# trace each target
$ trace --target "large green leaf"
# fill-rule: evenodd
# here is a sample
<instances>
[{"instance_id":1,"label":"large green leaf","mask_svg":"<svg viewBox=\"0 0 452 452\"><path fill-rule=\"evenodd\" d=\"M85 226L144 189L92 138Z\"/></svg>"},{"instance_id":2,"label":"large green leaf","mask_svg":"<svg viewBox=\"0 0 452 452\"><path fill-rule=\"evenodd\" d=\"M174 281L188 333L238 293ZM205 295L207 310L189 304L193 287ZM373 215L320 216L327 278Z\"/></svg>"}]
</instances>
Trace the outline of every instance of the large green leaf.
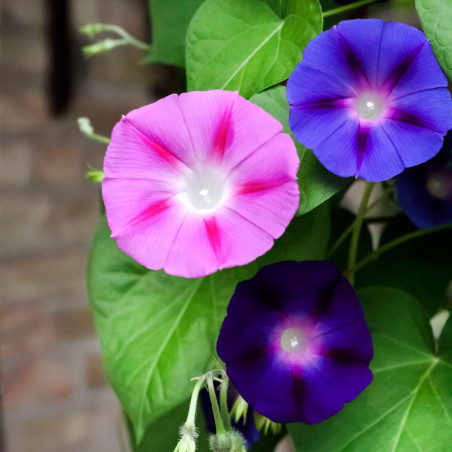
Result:
<instances>
[{"instance_id":1,"label":"large green leaf","mask_svg":"<svg viewBox=\"0 0 452 452\"><path fill-rule=\"evenodd\" d=\"M187 279L170 276L162 271L149 271L117 248L115 240L111 238L106 219L102 220L96 233L89 263L88 286L91 305L100 339L108 377L120 400L124 410L133 425L138 443L142 439L146 429L152 422L184 401L190 396L193 384L191 378L219 365L215 360L215 344L222 321L226 313L226 307L239 281L251 277L260 266L283 259L321 259L324 255L329 233L329 212L326 205L307 215L293 220L286 232L275 244L271 251L265 256L247 266L223 270L202 279Z\"/></svg>"},{"instance_id":2,"label":"large green leaf","mask_svg":"<svg viewBox=\"0 0 452 452\"><path fill-rule=\"evenodd\" d=\"M149 5L152 28L152 46L151 51L145 61L150 62L159 62L184 67L185 65L185 48L186 34L189 22L197 10L204 0L149 0Z\"/></svg>"},{"instance_id":3,"label":"large green leaf","mask_svg":"<svg viewBox=\"0 0 452 452\"><path fill-rule=\"evenodd\" d=\"M135 439L133 428L129 425L130 440L133 452L151 452L153 451L170 452L174 450L179 439L179 430L187 418L189 407L189 401L186 401L177 407L155 421L148 427L141 442L137 443ZM209 452L208 441L208 433L205 427L205 422L202 410L198 401L198 414L196 417L196 425L199 436L196 442L197 446L196 452Z\"/></svg>"},{"instance_id":4,"label":"large green leaf","mask_svg":"<svg viewBox=\"0 0 452 452\"><path fill-rule=\"evenodd\" d=\"M334 452L368 451L395 452L428 451L447 452L452 442L452 356L450 352L452 321L448 322L443 332L442 345L437 355L429 321L418 302L409 295L396 289L382 288L368 288L358 292L372 334L375 356L371 366L375 379L368 388L338 414L318 425L291 424L289 428L297 446L297 451Z\"/></svg>"},{"instance_id":5,"label":"large green leaf","mask_svg":"<svg viewBox=\"0 0 452 452\"><path fill-rule=\"evenodd\" d=\"M187 80L189 90L200 90L217 89L238 90L244 97L248 97L287 78L301 59L303 51L308 42L321 32L323 22L321 10L318 0L280 0L277 5L275 1L267 3L262 0L206 0L193 17L187 32Z\"/></svg>"},{"instance_id":6,"label":"large green leaf","mask_svg":"<svg viewBox=\"0 0 452 452\"><path fill-rule=\"evenodd\" d=\"M252 96L250 100L265 110L281 122L284 128L284 132L289 133L294 141L300 158L300 167L298 173L298 180L300 191L300 206L298 212L299 215L308 212L327 200L332 196L343 188L350 182L350 178L341 178L331 173L317 160L312 151L308 149L296 140L291 131L288 124L289 116L289 107L286 97L286 88L283 86L278 86Z\"/></svg>"},{"instance_id":7,"label":"large green leaf","mask_svg":"<svg viewBox=\"0 0 452 452\"><path fill-rule=\"evenodd\" d=\"M356 273L356 287L365 287L371 285L389 286L401 289L411 294L419 300L429 315L434 315L446 299L447 288L452 280L452 262L450 250L452 249L452 225L451 228L415 239L395 247L364 267ZM380 246L397 238L417 230L402 214L390 220L382 236Z\"/></svg>"},{"instance_id":8,"label":"large green leaf","mask_svg":"<svg viewBox=\"0 0 452 452\"><path fill-rule=\"evenodd\" d=\"M450 0L415 0L415 4L423 29L431 44L435 55L437 59L448 78L452 81L452 6Z\"/></svg>"}]
</instances>

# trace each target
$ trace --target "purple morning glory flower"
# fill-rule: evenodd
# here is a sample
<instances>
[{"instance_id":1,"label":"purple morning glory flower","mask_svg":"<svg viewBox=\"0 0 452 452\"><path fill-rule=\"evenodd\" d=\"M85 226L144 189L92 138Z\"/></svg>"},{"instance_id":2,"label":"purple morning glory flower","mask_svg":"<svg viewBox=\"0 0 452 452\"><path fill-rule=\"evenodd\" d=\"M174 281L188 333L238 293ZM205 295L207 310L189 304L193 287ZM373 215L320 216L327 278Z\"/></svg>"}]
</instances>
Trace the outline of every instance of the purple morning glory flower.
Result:
<instances>
[{"instance_id":1,"label":"purple morning glory flower","mask_svg":"<svg viewBox=\"0 0 452 452\"><path fill-rule=\"evenodd\" d=\"M228 307L228 312L221 329L217 345L218 356L226 363L227 374L243 398L258 412L275 422L305 422L310 424L320 422L340 411L346 403L352 401L373 380L369 365L374 354L370 334L358 299L352 287L333 262L313 261L298 262L286 261L264 267L252 279L239 283Z\"/></svg>"},{"instance_id":2,"label":"purple morning glory flower","mask_svg":"<svg viewBox=\"0 0 452 452\"><path fill-rule=\"evenodd\" d=\"M409 169L400 175L395 180L397 198L401 207L413 224L419 228L428 228L452 222L452 130L446 137L444 145L439 154L433 159L425 164Z\"/></svg>"},{"instance_id":3,"label":"purple morning glory flower","mask_svg":"<svg viewBox=\"0 0 452 452\"><path fill-rule=\"evenodd\" d=\"M287 98L290 105L290 126L296 138L304 145L312 149L319 160L328 170L342 177L355 176L371 181L387 180L409 167L423 163L437 154L443 143L443 137L452 126L452 105L450 93L447 89L447 80L433 54L430 43L422 32L408 25L372 19L344 21L322 33L308 44L304 52L303 58L289 78L287 85Z\"/></svg>"}]
</instances>

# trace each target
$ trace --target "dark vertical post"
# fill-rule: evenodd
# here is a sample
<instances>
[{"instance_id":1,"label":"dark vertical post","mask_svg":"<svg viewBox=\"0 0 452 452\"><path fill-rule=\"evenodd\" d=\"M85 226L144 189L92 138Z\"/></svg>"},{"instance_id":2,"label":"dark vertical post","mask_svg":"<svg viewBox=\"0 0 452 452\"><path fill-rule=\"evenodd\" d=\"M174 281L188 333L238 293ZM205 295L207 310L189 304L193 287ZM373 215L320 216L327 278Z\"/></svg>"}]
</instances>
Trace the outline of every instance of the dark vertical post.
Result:
<instances>
[{"instance_id":1,"label":"dark vertical post","mask_svg":"<svg viewBox=\"0 0 452 452\"><path fill-rule=\"evenodd\" d=\"M71 42L70 17L70 7L69 0L47 0L47 19L48 61L47 86L50 110L53 115L58 116L63 114L67 111L72 95L72 89L73 85L72 76L73 63L72 58L73 55Z\"/></svg>"}]
</instances>

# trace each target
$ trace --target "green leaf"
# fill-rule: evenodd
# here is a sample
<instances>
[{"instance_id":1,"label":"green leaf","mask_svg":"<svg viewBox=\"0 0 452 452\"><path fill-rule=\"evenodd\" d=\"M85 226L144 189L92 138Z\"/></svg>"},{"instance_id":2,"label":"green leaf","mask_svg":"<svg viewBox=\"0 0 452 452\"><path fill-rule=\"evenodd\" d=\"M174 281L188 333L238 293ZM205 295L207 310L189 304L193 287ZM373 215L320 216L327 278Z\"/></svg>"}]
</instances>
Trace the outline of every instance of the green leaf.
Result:
<instances>
[{"instance_id":1,"label":"green leaf","mask_svg":"<svg viewBox=\"0 0 452 452\"><path fill-rule=\"evenodd\" d=\"M452 81L452 8L449 0L415 0L415 4L424 32L431 44L436 57L447 77Z\"/></svg>"},{"instance_id":2,"label":"green leaf","mask_svg":"<svg viewBox=\"0 0 452 452\"><path fill-rule=\"evenodd\" d=\"M145 62L156 62L185 67L185 42L188 25L191 19L204 0L149 0L149 5L152 28L152 49Z\"/></svg>"},{"instance_id":3,"label":"green leaf","mask_svg":"<svg viewBox=\"0 0 452 452\"><path fill-rule=\"evenodd\" d=\"M328 204L324 204L307 214L300 217L295 217L289 225L282 237L275 241L274 247L257 261L258 268L271 263L286 260L294 260L298 261L309 260L320 260L324 258L329 238L330 230L330 213Z\"/></svg>"},{"instance_id":4,"label":"green leaf","mask_svg":"<svg viewBox=\"0 0 452 452\"><path fill-rule=\"evenodd\" d=\"M302 53L307 43L322 31L323 18L318 0L280 0L279 14L263 0L206 0L192 19L187 32L187 80L189 90L200 90L217 89L238 90L242 96L248 98L255 93L284 80L288 77L302 57Z\"/></svg>"},{"instance_id":5,"label":"green leaf","mask_svg":"<svg viewBox=\"0 0 452 452\"><path fill-rule=\"evenodd\" d=\"M265 110L282 123L284 132L290 134L295 143L300 159L300 167L298 173L298 180L300 191L300 205L297 215L305 214L324 202L347 185L350 181L350 178L341 178L331 173L317 160L312 151L305 147L295 139L289 127L289 105L286 99L286 88L282 86L277 86L261 93L255 94L250 100Z\"/></svg>"},{"instance_id":6,"label":"green leaf","mask_svg":"<svg viewBox=\"0 0 452 452\"><path fill-rule=\"evenodd\" d=\"M95 236L88 269L88 288L91 305L101 343L107 374L127 416L133 425L137 441L141 442L147 426L189 398L194 384L189 379L221 365L216 357L215 346L221 324L226 313L226 308L238 282L253 276L259 267L279 260L292 259L321 259L324 255L329 233L329 211L327 205L307 215L293 220L286 232L266 255L246 266L223 270L202 279L188 279L170 276L162 271L151 271L141 266L119 249L110 234L106 220L102 219Z\"/></svg>"},{"instance_id":7,"label":"green leaf","mask_svg":"<svg viewBox=\"0 0 452 452\"><path fill-rule=\"evenodd\" d=\"M88 283L91 304L100 338L109 379L134 427L139 442L148 424L188 398L191 393L193 384L190 379L212 368L216 340L221 323L224 317L227 304L238 280L253 276L253 267L243 267L222 271L203 279L187 279L170 276L162 271L149 271L119 250L114 240L110 238L110 233L105 218L101 223L96 234L90 259Z\"/></svg>"},{"instance_id":8,"label":"green leaf","mask_svg":"<svg viewBox=\"0 0 452 452\"><path fill-rule=\"evenodd\" d=\"M430 451L449 451L452 440L452 353L436 355L431 328L422 308L414 298L399 290L381 287L364 289L358 292L372 335L375 356L371 364L374 380L367 389L339 413L326 421L315 425L293 424L288 427L297 446L297 451L329 452L348 451L389 451L393 452ZM451 321L442 333L450 338Z\"/></svg>"},{"instance_id":9,"label":"green leaf","mask_svg":"<svg viewBox=\"0 0 452 452\"><path fill-rule=\"evenodd\" d=\"M390 286L406 291L419 300L429 315L434 315L445 301L447 289L452 279L452 260L449 253L452 248L452 237L451 228L412 240L395 247L364 267L356 273L356 287L363 287L374 285ZM390 220L381 238L380 245L387 243L391 240L417 230L408 220L404 215L400 215Z\"/></svg>"},{"instance_id":10,"label":"green leaf","mask_svg":"<svg viewBox=\"0 0 452 452\"><path fill-rule=\"evenodd\" d=\"M179 430L187 418L189 407L189 401L187 401L177 407L155 421L148 427L141 442L137 444L132 426L129 421L129 431L133 452L150 452L154 451L169 452L174 450L179 439ZM196 452L209 452L208 439L209 434L205 428L205 422L200 403L198 401L198 410L196 418L196 425L199 436L196 442L197 446Z\"/></svg>"}]
</instances>

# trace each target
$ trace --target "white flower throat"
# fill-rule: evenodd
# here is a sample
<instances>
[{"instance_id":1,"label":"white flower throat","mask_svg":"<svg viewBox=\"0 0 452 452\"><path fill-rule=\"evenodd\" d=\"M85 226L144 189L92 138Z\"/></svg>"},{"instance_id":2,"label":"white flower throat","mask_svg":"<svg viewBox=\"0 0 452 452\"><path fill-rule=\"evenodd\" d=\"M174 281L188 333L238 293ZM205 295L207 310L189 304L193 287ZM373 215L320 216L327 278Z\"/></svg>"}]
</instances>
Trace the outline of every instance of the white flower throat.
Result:
<instances>
[{"instance_id":1,"label":"white flower throat","mask_svg":"<svg viewBox=\"0 0 452 452\"><path fill-rule=\"evenodd\" d=\"M200 171L189 175L185 180L186 192L190 203L195 209L202 210L209 210L214 209L221 204L225 194L225 185L224 178L220 171L213 169L205 168Z\"/></svg>"},{"instance_id":2,"label":"white flower throat","mask_svg":"<svg viewBox=\"0 0 452 452\"><path fill-rule=\"evenodd\" d=\"M378 118L382 114L385 109L385 105L384 101L380 95L373 93L364 93L356 98L355 102L355 106L356 110L360 117L364 119L370 120Z\"/></svg>"},{"instance_id":3,"label":"white flower throat","mask_svg":"<svg viewBox=\"0 0 452 452\"><path fill-rule=\"evenodd\" d=\"M306 348L306 337L300 329L296 328L289 328L283 331L281 338L281 346L284 351L291 353L296 353L301 351Z\"/></svg>"}]
</instances>

